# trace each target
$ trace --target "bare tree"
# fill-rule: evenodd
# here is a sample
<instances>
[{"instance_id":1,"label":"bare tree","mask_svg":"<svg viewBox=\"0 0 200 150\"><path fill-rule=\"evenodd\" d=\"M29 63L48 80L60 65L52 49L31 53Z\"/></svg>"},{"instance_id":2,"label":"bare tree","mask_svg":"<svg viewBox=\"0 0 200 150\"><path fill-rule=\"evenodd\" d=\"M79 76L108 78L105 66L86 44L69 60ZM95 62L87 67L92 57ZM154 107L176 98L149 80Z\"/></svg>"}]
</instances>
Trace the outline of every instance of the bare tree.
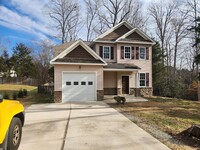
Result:
<instances>
[{"instance_id":1,"label":"bare tree","mask_svg":"<svg viewBox=\"0 0 200 150\"><path fill-rule=\"evenodd\" d=\"M39 84L43 84L49 82L50 78L49 80L49 74L48 72L51 66L50 63L50 61L53 57L54 52L53 50L54 46L51 41L44 40L46 41L40 41L37 46L32 49L36 50L34 52L34 63L36 70L36 71L35 75L38 80Z\"/></svg>"},{"instance_id":2,"label":"bare tree","mask_svg":"<svg viewBox=\"0 0 200 150\"><path fill-rule=\"evenodd\" d=\"M142 4L139 0L102 0L98 7L98 28L97 26L96 30L99 34L100 33L104 32L107 28L110 28L123 21L127 21L131 23L133 25L137 27L144 26L139 24L143 24L144 21L142 21L143 17L141 17L142 12L141 14L142 8L141 10ZM100 29L97 31L97 28Z\"/></svg>"},{"instance_id":3,"label":"bare tree","mask_svg":"<svg viewBox=\"0 0 200 150\"><path fill-rule=\"evenodd\" d=\"M174 66L173 64L174 68L173 71L174 77L176 72L177 57L178 47L180 43L188 34L188 22L187 18L188 20L187 14L188 16L188 10L187 12L183 12L179 10L180 11L175 14L177 14L176 17L172 18L171 20L171 24L174 31L174 40L175 38L174 45Z\"/></svg>"},{"instance_id":4,"label":"bare tree","mask_svg":"<svg viewBox=\"0 0 200 150\"><path fill-rule=\"evenodd\" d=\"M137 0L133 0L135 1L132 1L130 9L130 13L127 13L129 14L125 16L124 20L128 21L133 27L136 27L140 29L144 29L147 21L148 19L148 15L150 15L146 13L145 15L144 15L142 2ZM127 10L129 8L128 6Z\"/></svg>"},{"instance_id":5,"label":"bare tree","mask_svg":"<svg viewBox=\"0 0 200 150\"><path fill-rule=\"evenodd\" d=\"M87 41L91 40L93 36L95 29L98 24L96 23L96 19L98 16L98 9L100 5L100 0L84 0L86 5L87 14L86 19L87 35Z\"/></svg>"},{"instance_id":6,"label":"bare tree","mask_svg":"<svg viewBox=\"0 0 200 150\"><path fill-rule=\"evenodd\" d=\"M177 3L176 1L163 3L163 1L161 0L161 1L154 3L152 3L149 9L150 15L151 15L156 26L156 31L155 31L157 36L161 43L162 55L162 62L164 65L164 58L166 46L165 46L167 35L169 29L171 18L173 17L175 9L177 8Z\"/></svg>"},{"instance_id":7,"label":"bare tree","mask_svg":"<svg viewBox=\"0 0 200 150\"><path fill-rule=\"evenodd\" d=\"M66 42L67 41L75 40L77 38L78 26L80 23L80 13L79 15L80 8L76 0L51 0L48 6L50 13L49 11L49 16L51 17L54 22L56 27L61 33L61 37L62 43Z\"/></svg>"}]
</instances>

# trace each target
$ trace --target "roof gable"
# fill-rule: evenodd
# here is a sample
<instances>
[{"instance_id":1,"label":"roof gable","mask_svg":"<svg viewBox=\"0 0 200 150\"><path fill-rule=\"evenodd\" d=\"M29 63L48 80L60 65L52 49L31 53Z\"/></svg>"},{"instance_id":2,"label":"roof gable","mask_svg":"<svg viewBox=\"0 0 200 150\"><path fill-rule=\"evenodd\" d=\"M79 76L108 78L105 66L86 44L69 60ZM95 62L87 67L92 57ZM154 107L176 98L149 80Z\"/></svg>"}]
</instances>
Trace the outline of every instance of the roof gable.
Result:
<instances>
[{"instance_id":1,"label":"roof gable","mask_svg":"<svg viewBox=\"0 0 200 150\"><path fill-rule=\"evenodd\" d=\"M155 42L147 35L140 30L136 28L133 29L117 39L116 41L135 41L148 42L154 44Z\"/></svg>"},{"instance_id":2,"label":"roof gable","mask_svg":"<svg viewBox=\"0 0 200 150\"><path fill-rule=\"evenodd\" d=\"M106 41L104 40L109 41L114 41L123 35L130 31L130 29L124 25L121 26L115 30L104 37L97 40L101 40Z\"/></svg>"},{"instance_id":3,"label":"roof gable","mask_svg":"<svg viewBox=\"0 0 200 150\"><path fill-rule=\"evenodd\" d=\"M53 64L58 64L59 62L66 63L97 63L105 65L108 64L99 56L87 45L81 40L78 40L70 46L64 50L58 55L54 58L52 59L50 63Z\"/></svg>"},{"instance_id":4,"label":"roof gable","mask_svg":"<svg viewBox=\"0 0 200 150\"><path fill-rule=\"evenodd\" d=\"M65 57L74 58L82 58L95 59L93 56L80 45L78 46L72 51L65 56Z\"/></svg>"},{"instance_id":5,"label":"roof gable","mask_svg":"<svg viewBox=\"0 0 200 150\"><path fill-rule=\"evenodd\" d=\"M129 39L127 40L134 40L143 41L147 41L152 42L149 40L144 38L136 32L134 32L125 38Z\"/></svg>"},{"instance_id":6,"label":"roof gable","mask_svg":"<svg viewBox=\"0 0 200 150\"><path fill-rule=\"evenodd\" d=\"M114 41L118 38L130 31L132 28L132 26L126 22L124 21L120 23L110 29L104 33L102 34L93 41L103 40L103 41L105 40Z\"/></svg>"},{"instance_id":7,"label":"roof gable","mask_svg":"<svg viewBox=\"0 0 200 150\"><path fill-rule=\"evenodd\" d=\"M60 54L64 49L66 49L76 42L77 41L71 41L60 45L56 45L54 49L54 56L56 56Z\"/></svg>"}]
</instances>

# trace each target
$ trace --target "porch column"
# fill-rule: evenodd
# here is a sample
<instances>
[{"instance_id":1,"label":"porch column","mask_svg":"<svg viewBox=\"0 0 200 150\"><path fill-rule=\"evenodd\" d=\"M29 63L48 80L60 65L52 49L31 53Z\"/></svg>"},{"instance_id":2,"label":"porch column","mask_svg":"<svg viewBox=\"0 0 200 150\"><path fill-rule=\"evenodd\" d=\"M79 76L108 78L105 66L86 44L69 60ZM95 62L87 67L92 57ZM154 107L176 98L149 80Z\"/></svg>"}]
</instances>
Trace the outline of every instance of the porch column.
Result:
<instances>
[{"instance_id":1,"label":"porch column","mask_svg":"<svg viewBox=\"0 0 200 150\"><path fill-rule=\"evenodd\" d=\"M138 88L139 88L139 74L140 73L136 72L135 79L135 87Z\"/></svg>"},{"instance_id":2,"label":"porch column","mask_svg":"<svg viewBox=\"0 0 200 150\"><path fill-rule=\"evenodd\" d=\"M136 82L135 88L136 86L135 91L135 95L136 97L140 95L139 82L139 73L137 71L135 77L136 77L135 81L136 80L135 84Z\"/></svg>"},{"instance_id":3,"label":"porch column","mask_svg":"<svg viewBox=\"0 0 200 150\"><path fill-rule=\"evenodd\" d=\"M122 93L122 83L121 85L122 82L121 77L121 73L117 72L117 95L121 95Z\"/></svg>"}]
</instances>

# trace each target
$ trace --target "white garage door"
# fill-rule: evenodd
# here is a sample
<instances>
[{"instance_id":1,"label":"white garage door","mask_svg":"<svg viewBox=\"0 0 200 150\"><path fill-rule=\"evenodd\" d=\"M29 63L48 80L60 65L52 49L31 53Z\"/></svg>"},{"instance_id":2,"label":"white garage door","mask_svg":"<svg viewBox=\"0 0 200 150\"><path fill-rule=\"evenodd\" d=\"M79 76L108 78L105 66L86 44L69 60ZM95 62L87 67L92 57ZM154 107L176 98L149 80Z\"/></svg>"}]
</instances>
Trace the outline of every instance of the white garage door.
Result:
<instances>
[{"instance_id":1,"label":"white garage door","mask_svg":"<svg viewBox=\"0 0 200 150\"><path fill-rule=\"evenodd\" d=\"M96 100L96 74L94 73L71 73L65 72L63 73L62 90L62 100L63 102L70 101L92 101Z\"/></svg>"}]
</instances>

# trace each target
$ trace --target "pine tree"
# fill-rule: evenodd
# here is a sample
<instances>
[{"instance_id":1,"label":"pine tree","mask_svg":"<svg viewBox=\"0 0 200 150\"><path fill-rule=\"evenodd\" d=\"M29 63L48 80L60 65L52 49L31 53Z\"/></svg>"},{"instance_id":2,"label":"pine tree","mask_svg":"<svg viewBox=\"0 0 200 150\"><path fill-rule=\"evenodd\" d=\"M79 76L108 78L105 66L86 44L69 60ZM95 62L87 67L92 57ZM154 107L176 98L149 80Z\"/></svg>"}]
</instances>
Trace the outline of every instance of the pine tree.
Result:
<instances>
[{"instance_id":1,"label":"pine tree","mask_svg":"<svg viewBox=\"0 0 200 150\"><path fill-rule=\"evenodd\" d=\"M11 60L13 64L14 69L16 72L17 76L22 77L31 77L34 71L34 65L32 61L33 59L31 55L31 51L27 46L22 43L18 43L20 44L17 44L15 48L13 50L13 54Z\"/></svg>"},{"instance_id":2,"label":"pine tree","mask_svg":"<svg viewBox=\"0 0 200 150\"><path fill-rule=\"evenodd\" d=\"M159 43L157 42L152 48L152 70L153 82L154 94L157 95L165 95L165 86L164 82L165 78L164 79L165 68L162 62L163 54L162 56L162 51Z\"/></svg>"}]
</instances>

